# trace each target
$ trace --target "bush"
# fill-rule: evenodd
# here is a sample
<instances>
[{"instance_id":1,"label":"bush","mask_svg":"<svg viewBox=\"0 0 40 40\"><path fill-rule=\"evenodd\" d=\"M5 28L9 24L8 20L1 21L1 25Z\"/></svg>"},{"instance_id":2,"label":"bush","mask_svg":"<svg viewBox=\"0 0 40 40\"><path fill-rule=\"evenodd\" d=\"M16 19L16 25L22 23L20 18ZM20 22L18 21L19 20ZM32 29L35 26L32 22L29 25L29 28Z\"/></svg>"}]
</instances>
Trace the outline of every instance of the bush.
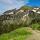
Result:
<instances>
[{"instance_id":1,"label":"bush","mask_svg":"<svg viewBox=\"0 0 40 40\"><path fill-rule=\"evenodd\" d=\"M2 31L2 21L0 21L0 35Z\"/></svg>"},{"instance_id":2,"label":"bush","mask_svg":"<svg viewBox=\"0 0 40 40\"><path fill-rule=\"evenodd\" d=\"M34 24L32 24L32 29L34 30L37 29L35 30L40 30L40 24L36 23Z\"/></svg>"},{"instance_id":3,"label":"bush","mask_svg":"<svg viewBox=\"0 0 40 40\"><path fill-rule=\"evenodd\" d=\"M0 33L6 33L11 31L15 29L16 29L16 24L15 26L12 24L4 24L6 25L2 25L0 28Z\"/></svg>"},{"instance_id":4,"label":"bush","mask_svg":"<svg viewBox=\"0 0 40 40\"><path fill-rule=\"evenodd\" d=\"M40 30L40 26L36 29L39 30Z\"/></svg>"}]
</instances>

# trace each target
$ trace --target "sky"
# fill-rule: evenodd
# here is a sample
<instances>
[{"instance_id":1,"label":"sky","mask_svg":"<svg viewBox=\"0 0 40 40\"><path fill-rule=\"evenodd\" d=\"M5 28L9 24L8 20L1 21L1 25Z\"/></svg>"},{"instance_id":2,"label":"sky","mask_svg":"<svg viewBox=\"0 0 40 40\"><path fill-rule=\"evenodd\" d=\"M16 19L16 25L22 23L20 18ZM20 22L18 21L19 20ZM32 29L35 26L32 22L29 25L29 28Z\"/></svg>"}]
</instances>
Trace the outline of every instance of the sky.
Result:
<instances>
[{"instance_id":1,"label":"sky","mask_svg":"<svg viewBox=\"0 0 40 40\"><path fill-rule=\"evenodd\" d=\"M40 7L40 0L0 0L0 14L1 14L6 11L12 9L17 8L17 9L24 5L35 6L36 6Z\"/></svg>"}]
</instances>

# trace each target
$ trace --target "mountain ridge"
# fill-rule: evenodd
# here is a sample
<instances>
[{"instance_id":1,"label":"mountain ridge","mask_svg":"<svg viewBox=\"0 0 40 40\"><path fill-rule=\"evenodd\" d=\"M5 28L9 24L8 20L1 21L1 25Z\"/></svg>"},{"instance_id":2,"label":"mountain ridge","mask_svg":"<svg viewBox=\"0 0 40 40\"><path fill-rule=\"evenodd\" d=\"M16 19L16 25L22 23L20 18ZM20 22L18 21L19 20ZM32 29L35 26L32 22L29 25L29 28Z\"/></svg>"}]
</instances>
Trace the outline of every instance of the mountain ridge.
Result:
<instances>
[{"instance_id":1,"label":"mountain ridge","mask_svg":"<svg viewBox=\"0 0 40 40\"><path fill-rule=\"evenodd\" d=\"M37 20L37 21L40 20L40 14L37 13L38 13L33 11L35 8L32 9L30 8L31 10L29 10L29 7L26 7L26 10L24 5L22 9L21 8L17 10L16 9L9 10L3 13L3 15L0 16L0 20L3 21L3 23L6 23L7 20L7 23L14 23L14 24L20 24L23 23L24 24L25 23L25 24L30 24L32 20ZM27 8L28 8L28 9ZM37 9L37 8L36 8ZM24 9L24 10L23 10ZM26 22L26 23L25 23Z\"/></svg>"}]
</instances>

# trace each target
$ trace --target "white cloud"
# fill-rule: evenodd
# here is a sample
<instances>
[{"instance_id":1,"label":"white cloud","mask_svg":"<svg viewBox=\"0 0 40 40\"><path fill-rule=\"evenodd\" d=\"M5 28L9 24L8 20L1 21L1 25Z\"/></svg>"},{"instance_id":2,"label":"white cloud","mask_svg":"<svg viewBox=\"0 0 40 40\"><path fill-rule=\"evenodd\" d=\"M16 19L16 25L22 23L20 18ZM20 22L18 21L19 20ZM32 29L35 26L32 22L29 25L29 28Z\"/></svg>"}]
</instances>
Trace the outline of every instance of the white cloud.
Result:
<instances>
[{"instance_id":1,"label":"white cloud","mask_svg":"<svg viewBox=\"0 0 40 40\"><path fill-rule=\"evenodd\" d=\"M0 4L4 5L3 6L2 8L3 8L2 12L3 11L15 8L19 8L24 5L25 5L25 1L26 0L18 0L20 1L16 0L0 0ZM26 2L27 4L28 2L28 0Z\"/></svg>"},{"instance_id":2,"label":"white cloud","mask_svg":"<svg viewBox=\"0 0 40 40\"><path fill-rule=\"evenodd\" d=\"M11 5L17 4L21 2L23 3L23 1L11 0L0 0L0 3L5 3L7 6L8 4Z\"/></svg>"},{"instance_id":3,"label":"white cloud","mask_svg":"<svg viewBox=\"0 0 40 40\"><path fill-rule=\"evenodd\" d=\"M11 8L9 9L13 8L17 8L23 5L24 5L24 1L19 1L19 2L16 0L0 0L0 3L3 3L3 6L4 4L6 8Z\"/></svg>"},{"instance_id":4,"label":"white cloud","mask_svg":"<svg viewBox=\"0 0 40 40\"><path fill-rule=\"evenodd\" d=\"M25 4L24 1L25 3L25 0L0 0L0 3L2 3L6 5L13 5L14 6L20 4L21 6L21 4ZM26 0L26 2L26 3L30 3L28 1L30 0Z\"/></svg>"},{"instance_id":5,"label":"white cloud","mask_svg":"<svg viewBox=\"0 0 40 40\"><path fill-rule=\"evenodd\" d=\"M10 0L0 0L1 3L10 4L12 4L12 1Z\"/></svg>"}]
</instances>

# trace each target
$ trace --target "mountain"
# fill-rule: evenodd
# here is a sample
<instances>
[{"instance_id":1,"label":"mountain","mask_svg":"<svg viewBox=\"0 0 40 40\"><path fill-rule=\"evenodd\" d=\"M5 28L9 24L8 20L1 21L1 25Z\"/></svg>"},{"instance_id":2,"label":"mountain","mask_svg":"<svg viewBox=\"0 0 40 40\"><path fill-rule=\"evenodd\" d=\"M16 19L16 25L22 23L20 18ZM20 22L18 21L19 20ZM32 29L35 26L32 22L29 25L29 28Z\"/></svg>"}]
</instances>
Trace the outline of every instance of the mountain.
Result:
<instances>
[{"instance_id":1,"label":"mountain","mask_svg":"<svg viewBox=\"0 0 40 40\"><path fill-rule=\"evenodd\" d=\"M12 24L16 25L14 24L18 25L22 24L25 25L29 25L32 21L32 20L36 21L34 20L38 21L39 20L40 22L40 14L38 14L38 13L33 11L34 9L34 8L27 6L22 6L21 8L16 10L16 9L9 10L3 13L4 14L0 16L0 21L2 21L4 25L5 24Z\"/></svg>"}]
</instances>

